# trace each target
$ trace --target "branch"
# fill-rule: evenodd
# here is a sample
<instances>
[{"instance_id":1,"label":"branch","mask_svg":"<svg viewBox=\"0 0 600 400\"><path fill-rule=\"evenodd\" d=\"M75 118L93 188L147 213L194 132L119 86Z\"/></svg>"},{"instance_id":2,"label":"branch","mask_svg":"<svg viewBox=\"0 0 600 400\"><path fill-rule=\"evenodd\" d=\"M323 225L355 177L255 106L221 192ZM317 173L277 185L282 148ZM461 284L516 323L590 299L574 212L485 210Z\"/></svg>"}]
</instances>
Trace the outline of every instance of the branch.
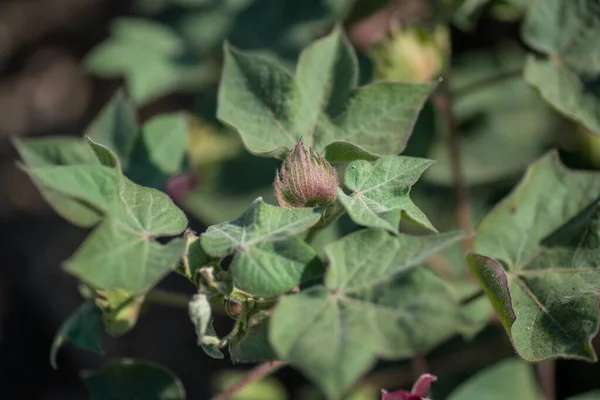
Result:
<instances>
[{"instance_id":1,"label":"branch","mask_svg":"<svg viewBox=\"0 0 600 400\"><path fill-rule=\"evenodd\" d=\"M259 380L275 372L281 368L287 365L287 363L283 361L275 361L271 362L267 362L259 365L248 372L246 376L237 382L231 387L224 392L212 399L213 400L228 400L249 384Z\"/></svg>"},{"instance_id":2,"label":"branch","mask_svg":"<svg viewBox=\"0 0 600 400\"><path fill-rule=\"evenodd\" d=\"M457 219L459 228L465 232L471 232L472 228L471 214L469 196L462 170L460 144L460 136L456 119L453 112L452 100L449 89L449 74L440 84L439 91L433 95L433 104L443 119L447 136L447 143L450 156L452 173L454 181ZM473 251L473 240L472 236L462 240L462 248L465 253Z\"/></svg>"},{"instance_id":3,"label":"branch","mask_svg":"<svg viewBox=\"0 0 600 400\"><path fill-rule=\"evenodd\" d=\"M177 308L181 308L188 309L188 305L190 300L190 296L180 293L173 292L167 291L160 289L154 289L147 293L145 299L149 302L153 303Z\"/></svg>"},{"instance_id":4,"label":"branch","mask_svg":"<svg viewBox=\"0 0 600 400\"><path fill-rule=\"evenodd\" d=\"M489 87L503 82L507 80L513 79L522 76L523 68L511 71L507 71L490 77L485 78L481 80L468 85L460 89L457 89L454 93L454 97L458 98Z\"/></svg>"}]
</instances>

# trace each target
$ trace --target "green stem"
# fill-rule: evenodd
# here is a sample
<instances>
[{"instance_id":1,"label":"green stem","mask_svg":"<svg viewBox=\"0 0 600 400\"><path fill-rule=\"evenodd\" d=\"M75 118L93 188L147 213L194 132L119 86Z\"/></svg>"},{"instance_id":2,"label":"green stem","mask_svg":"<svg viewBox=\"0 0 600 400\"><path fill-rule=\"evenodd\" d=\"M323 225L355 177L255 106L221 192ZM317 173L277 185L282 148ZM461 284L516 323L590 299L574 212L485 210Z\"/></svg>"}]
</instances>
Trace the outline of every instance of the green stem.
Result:
<instances>
[{"instance_id":1,"label":"green stem","mask_svg":"<svg viewBox=\"0 0 600 400\"><path fill-rule=\"evenodd\" d=\"M504 72L490 77L485 78L481 80L468 85L460 89L457 89L453 94L455 98L459 98L473 93L490 87L521 76L523 71L522 67L521 69L516 70Z\"/></svg>"},{"instance_id":2,"label":"green stem","mask_svg":"<svg viewBox=\"0 0 600 400\"><path fill-rule=\"evenodd\" d=\"M311 244L317 234L328 227L346 212L343 206L338 205L336 210L332 214L328 216L324 214L321 220L314 226L309 230L304 240L309 244Z\"/></svg>"},{"instance_id":3,"label":"green stem","mask_svg":"<svg viewBox=\"0 0 600 400\"><path fill-rule=\"evenodd\" d=\"M172 292L159 289L154 289L146 294L145 298L148 302L172 307L188 309L188 305L190 300L190 296L180 293Z\"/></svg>"},{"instance_id":4,"label":"green stem","mask_svg":"<svg viewBox=\"0 0 600 400\"><path fill-rule=\"evenodd\" d=\"M485 296L483 289L480 289L471 295L461 300L460 303L461 306L466 306L479 299Z\"/></svg>"}]
</instances>

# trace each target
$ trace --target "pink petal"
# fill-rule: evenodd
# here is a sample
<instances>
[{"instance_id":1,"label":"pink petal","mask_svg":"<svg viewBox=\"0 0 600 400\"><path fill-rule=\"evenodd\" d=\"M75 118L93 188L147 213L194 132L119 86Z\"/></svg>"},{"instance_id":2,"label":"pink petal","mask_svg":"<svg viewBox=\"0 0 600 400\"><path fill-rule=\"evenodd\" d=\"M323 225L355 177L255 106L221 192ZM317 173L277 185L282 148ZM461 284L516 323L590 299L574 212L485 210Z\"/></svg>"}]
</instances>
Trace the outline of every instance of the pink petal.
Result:
<instances>
[{"instance_id":1,"label":"pink petal","mask_svg":"<svg viewBox=\"0 0 600 400\"><path fill-rule=\"evenodd\" d=\"M422 374L418 379L416 383L414 384L411 392L402 389L391 393L386 391L387 390L382 390L382 395L381 400L423 400L429 391L430 389L431 383L437 380L437 377L430 374Z\"/></svg>"},{"instance_id":2,"label":"pink petal","mask_svg":"<svg viewBox=\"0 0 600 400\"><path fill-rule=\"evenodd\" d=\"M422 397L426 396L430 389L431 383L437 380L436 376L427 373L421 375L413 386L411 393L412 394L417 396Z\"/></svg>"}]
</instances>

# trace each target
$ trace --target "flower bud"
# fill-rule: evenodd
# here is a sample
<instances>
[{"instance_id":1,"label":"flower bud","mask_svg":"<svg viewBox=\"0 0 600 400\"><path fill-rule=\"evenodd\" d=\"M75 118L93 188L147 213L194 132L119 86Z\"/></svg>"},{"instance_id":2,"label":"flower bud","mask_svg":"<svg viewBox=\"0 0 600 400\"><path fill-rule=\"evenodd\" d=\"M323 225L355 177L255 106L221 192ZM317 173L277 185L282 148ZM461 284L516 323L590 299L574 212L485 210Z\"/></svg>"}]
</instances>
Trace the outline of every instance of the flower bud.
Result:
<instances>
[{"instance_id":1,"label":"flower bud","mask_svg":"<svg viewBox=\"0 0 600 400\"><path fill-rule=\"evenodd\" d=\"M281 168L277 173L274 184L275 194L280 207L287 208L314 207L330 205L335 202L338 185L337 171L322 156L310 149L306 151L301 139L296 146L289 152Z\"/></svg>"}]
</instances>

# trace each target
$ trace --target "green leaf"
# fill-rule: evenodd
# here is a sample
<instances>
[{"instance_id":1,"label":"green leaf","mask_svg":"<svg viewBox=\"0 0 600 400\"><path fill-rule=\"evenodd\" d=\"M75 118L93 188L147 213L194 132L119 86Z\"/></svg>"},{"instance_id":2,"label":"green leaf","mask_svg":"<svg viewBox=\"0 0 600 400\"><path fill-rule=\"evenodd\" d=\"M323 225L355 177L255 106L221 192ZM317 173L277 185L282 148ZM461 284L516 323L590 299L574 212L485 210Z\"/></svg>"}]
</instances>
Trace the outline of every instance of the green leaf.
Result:
<instances>
[{"instance_id":1,"label":"green leaf","mask_svg":"<svg viewBox=\"0 0 600 400\"><path fill-rule=\"evenodd\" d=\"M595 40L600 34L600 5L597 0L575 0L571 1L551 0L536 0L529 10L523 30L523 37L529 45L547 57L530 56L527 62L524 74L526 81L537 89L545 100L558 110L570 118L584 125L600 136L600 51Z\"/></svg>"},{"instance_id":2,"label":"green leaf","mask_svg":"<svg viewBox=\"0 0 600 400\"><path fill-rule=\"evenodd\" d=\"M341 398L353 383L371 368L378 358L393 359L408 357L428 349L457 332L458 302L442 280L423 268L409 273L429 256L460 239L463 235L455 233L416 237L404 235L393 236L384 231L367 229L349 235L325 248L330 263L323 286L316 286L298 294L281 298L272 317L269 331L271 343L280 359L288 361L321 386L330 399Z\"/></svg>"},{"instance_id":3,"label":"green leaf","mask_svg":"<svg viewBox=\"0 0 600 400\"><path fill-rule=\"evenodd\" d=\"M187 113L179 112L161 114L152 118L141 127L138 122L134 103L122 92L118 92L102 110L86 130L86 134L96 142L109 148L115 153L126 176L140 184L162 189L168 177L176 174L186 169L186 156L188 149L188 135L190 128L190 117Z\"/></svg>"},{"instance_id":4,"label":"green leaf","mask_svg":"<svg viewBox=\"0 0 600 400\"><path fill-rule=\"evenodd\" d=\"M401 157L392 156L382 158L373 163L362 160L354 161L347 167L345 175L345 184L352 192L350 196L345 195L342 189L338 189L338 198L354 222L367 227L386 229L394 233L398 233L401 214L417 224L435 232L437 232L425 215L412 201L409 196L411 187L415 184L425 169L432 164L431 160L408 157Z\"/></svg>"},{"instance_id":5,"label":"green leaf","mask_svg":"<svg viewBox=\"0 0 600 400\"><path fill-rule=\"evenodd\" d=\"M96 307L93 301L87 301L80 306L63 324L59 329L53 341L50 353L50 362L53 368L57 369L56 359L59 349L66 344L70 342L77 347L91 351L100 354L104 354L101 347L102 327L101 311Z\"/></svg>"},{"instance_id":6,"label":"green leaf","mask_svg":"<svg viewBox=\"0 0 600 400\"><path fill-rule=\"evenodd\" d=\"M590 207L595 207L600 196L600 177L597 172L569 170L561 164L557 152L551 152L532 164L525 177L513 193L495 208L480 224L476 238L476 254L469 255L469 261L505 326L518 353L527 360L533 362L556 357L574 358L592 361L596 356L590 343L598 328L598 301L596 293L600 285L598 251L600 247L598 214L590 219Z\"/></svg>"},{"instance_id":7,"label":"green leaf","mask_svg":"<svg viewBox=\"0 0 600 400\"><path fill-rule=\"evenodd\" d=\"M63 137L49 138L14 139L13 143L19 154L29 168L37 168L75 164L88 165L100 165L90 146L78 139ZM48 204L53 208L55 212L72 224L81 227L92 227L101 219L101 212L91 205L63 194L59 191L55 190L39 181L35 176L30 175L32 181Z\"/></svg>"},{"instance_id":8,"label":"green leaf","mask_svg":"<svg viewBox=\"0 0 600 400\"><path fill-rule=\"evenodd\" d=\"M355 54L340 28L336 28L331 34L311 45L301 55L294 78L282 66L269 59L240 52L229 46L225 46L225 64L219 92L218 119L238 130L248 151L258 155L282 158L302 137L306 145L324 154L329 161L349 161L360 158L373 159L379 156L399 153L403 150L422 105L435 84L409 84L382 82L356 89L357 71Z\"/></svg>"},{"instance_id":9,"label":"green leaf","mask_svg":"<svg viewBox=\"0 0 600 400\"><path fill-rule=\"evenodd\" d=\"M147 122L143 128L143 136L148 152L149 160L162 172L168 175L173 175L179 172L183 169L188 142L189 121L186 113L181 112L179 113L174 113L158 115Z\"/></svg>"},{"instance_id":10,"label":"green leaf","mask_svg":"<svg viewBox=\"0 0 600 400\"><path fill-rule=\"evenodd\" d=\"M45 167L28 169L28 173L41 183L62 195L90 205L102 213L104 220L92 233L67 263L67 270L94 288L106 290L121 289L137 295L143 293L161 279L177 262L183 253L185 246L184 239L174 239L164 245L155 240L159 237L181 234L188 224L184 213L176 207L167 195L156 190L139 186L122 176L116 156L107 148L91 142L99 160L106 165L77 165Z\"/></svg>"},{"instance_id":11,"label":"green leaf","mask_svg":"<svg viewBox=\"0 0 600 400\"><path fill-rule=\"evenodd\" d=\"M204 343L200 343L201 348L203 349L206 354L215 359L223 359L224 355L218 347L211 343L206 343L202 342ZM215 341L219 340L213 326L212 321L211 321L208 326L204 337L214 338Z\"/></svg>"},{"instance_id":12,"label":"green leaf","mask_svg":"<svg viewBox=\"0 0 600 400\"><path fill-rule=\"evenodd\" d=\"M304 208L284 209L263 203L262 198L257 198L239 218L233 221L209 227L207 231L201 235L201 244L209 256L222 258L234 254L230 269L234 279L235 286L256 296L275 296L288 290L321 272L321 265L312 248L295 236L305 231L318 222L321 216L319 209Z\"/></svg>"},{"instance_id":13,"label":"green leaf","mask_svg":"<svg viewBox=\"0 0 600 400\"><path fill-rule=\"evenodd\" d=\"M474 399L497 400L515 399L524 400L537 400L543 397L537 385L536 378L530 365L518 359L510 358L509 359L499 362L483 370L458 387L450 396L448 400L470 400Z\"/></svg>"},{"instance_id":14,"label":"green leaf","mask_svg":"<svg viewBox=\"0 0 600 400\"><path fill-rule=\"evenodd\" d=\"M111 149L119 159L122 168L126 171L129 166L131 161L131 157L139 135L139 126L135 106L129 97L122 91L118 91L102 109L86 129L86 135L96 142L101 144Z\"/></svg>"},{"instance_id":15,"label":"green leaf","mask_svg":"<svg viewBox=\"0 0 600 400\"><path fill-rule=\"evenodd\" d=\"M170 371L154 363L144 362L125 359L112 363L98 371L81 373L92 400L111 400L132 399L157 400L185 400L186 396L182 382Z\"/></svg>"},{"instance_id":16,"label":"green leaf","mask_svg":"<svg viewBox=\"0 0 600 400\"><path fill-rule=\"evenodd\" d=\"M111 36L93 49L84 59L87 70L96 75L110 78L124 75L129 93L138 104L145 104L175 91L192 91L197 90L216 78L214 65L208 62L203 62L197 57L190 53L184 40L171 28L158 22L137 18L120 17L111 26Z\"/></svg>"}]
</instances>

